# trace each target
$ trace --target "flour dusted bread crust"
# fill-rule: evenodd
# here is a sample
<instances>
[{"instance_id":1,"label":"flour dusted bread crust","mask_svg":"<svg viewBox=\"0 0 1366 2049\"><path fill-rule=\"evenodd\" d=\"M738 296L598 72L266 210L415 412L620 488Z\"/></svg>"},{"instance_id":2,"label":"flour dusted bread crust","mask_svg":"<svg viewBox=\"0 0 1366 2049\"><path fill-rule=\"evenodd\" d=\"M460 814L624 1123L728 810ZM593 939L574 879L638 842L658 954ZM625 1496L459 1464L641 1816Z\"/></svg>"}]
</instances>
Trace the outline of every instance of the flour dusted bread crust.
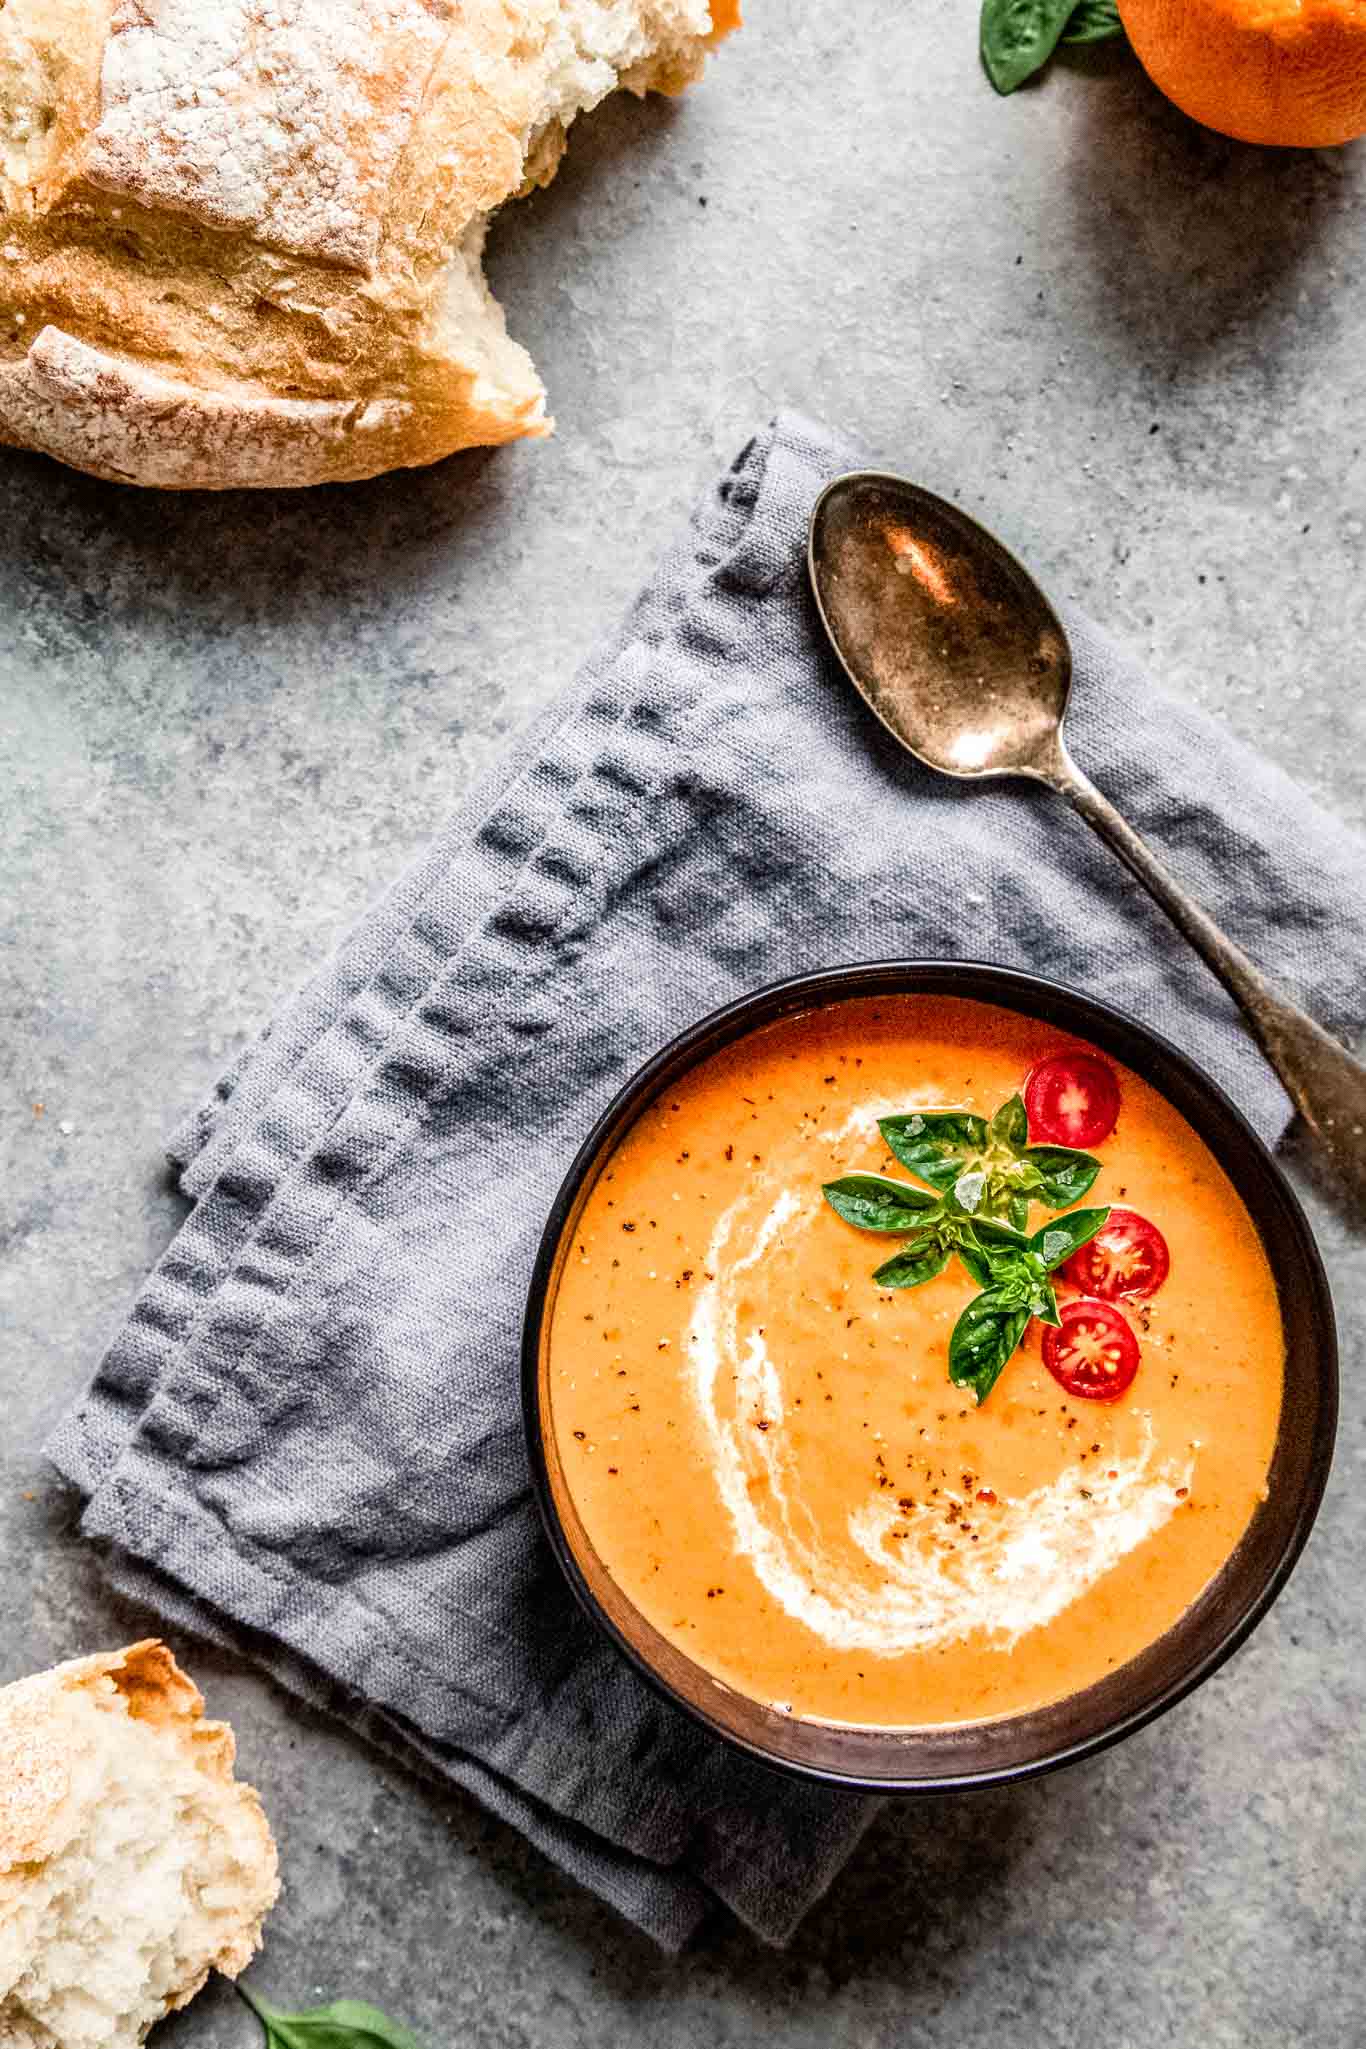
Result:
<instances>
[{"instance_id":1,"label":"flour dusted bread crust","mask_svg":"<svg viewBox=\"0 0 1366 2049\"><path fill-rule=\"evenodd\" d=\"M157 2019L191 2000L214 1967L235 1977L259 1945L261 1924L278 1894L276 1847L256 1793L233 1778L234 1740L228 1725L204 1719L202 1698L163 1644L147 1640L122 1651L81 1659L0 1689L0 2044L33 2049L134 2049Z\"/></svg>"},{"instance_id":2,"label":"flour dusted bread crust","mask_svg":"<svg viewBox=\"0 0 1366 2049\"><path fill-rule=\"evenodd\" d=\"M356 478L433 460L462 447L548 432L544 392L527 353L510 338L481 272L481 243L491 209L554 173L571 120L616 86L677 92L699 73L707 47L738 22L738 0L0 0L0 437L106 477L171 488L295 485Z\"/></svg>"}]
</instances>

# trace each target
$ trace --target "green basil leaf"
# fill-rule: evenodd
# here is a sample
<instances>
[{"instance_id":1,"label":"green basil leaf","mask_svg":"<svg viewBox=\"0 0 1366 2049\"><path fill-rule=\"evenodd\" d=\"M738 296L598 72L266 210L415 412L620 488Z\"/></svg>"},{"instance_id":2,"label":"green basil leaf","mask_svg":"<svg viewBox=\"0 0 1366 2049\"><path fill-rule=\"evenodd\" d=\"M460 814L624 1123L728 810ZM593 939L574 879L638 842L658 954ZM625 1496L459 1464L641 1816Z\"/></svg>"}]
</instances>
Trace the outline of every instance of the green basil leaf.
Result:
<instances>
[{"instance_id":1,"label":"green basil leaf","mask_svg":"<svg viewBox=\"0 0 1366 2049\"><path fill-rule=\"evenodd\" d=\"M1047 1321L1057 1321L1056 1300L1043 1259L1030 1242L1022 1246L998 1245L984 1247L990 1289L1002 1307L1023 1308Z\"/></svg>"},{"instance_id":2,"label":"green basil leaf","mask_svg":"<svg viewBox=\"0 0 1366 2049\"><path fill-rule=\"evenodd\" d=\"M1027 1146L1028 1130L1027 1112L1021 1096L1017 1093L995 1113L988 1128L989 1141L1006 1147L1013 1153L1019 1154Z\"/></svg>"},{"instance_id":3,"label":"green basil leaf","mask_svg":"<svg viewBox=\"0 0 1366 2049\"><path fill-rule=\"evenodd\" d=\"M890 1151L901 1164L943 1192L947 1192L987 1145L987 1128L983 1119L967 1111L915 1111L879 1120L879 1130Z\"/></svg>"},{"instance_id":4,"label":"green basil leaf","mask_svg":"<svg viewBox=\"0 0 1366 2049\"><path fill-rule=\"evenodd\" d=\"M974 1217L970 1228L973 1236L983 1246L999 1246L1022 1251L1028 1248L1030 1240L1005 1223L983 1217Z\"/></svg>"},{"instance_id":5,"label":"green basil leaf","mask_svg":"<svg viewBox=\"0 0 1366 2049\"><path fill-rule=\"evenodd\" d=\"M1101 1169L1101 1162L1087 1153L1064 1147L1050 1146L1029 1147L1023 1158L1039 1171L1041 1197L1050 1207L1065 1208L1079 1200L1089 1191Z\"/></svg>"},{"instance_id":6,"label":"green basil leaf","mask_svg":"<svg viewBox=\"0 0 1366 2049\"><path fill-rule=\"evenodd\" d=\"M960 1260L979 1289L987 1289L991 1284L991 1273L987 1256L981 1247L966 1236L960 1238L956 1248Z\"/></svg>"},{"instance_id":7,"label":"green basil leaf","mask_svg":"<svg viewBox=\"0 0 1366 2049\"><path fill-rule=\"evenodd\" d=\"M952 1242L965 1267L980 1287L988 1286L988 1280L979 1277L987 1274L986 1255L978 1235L978 1219L954 1218L951 1211L944 1228L952 1233Z\"/></svg>"},{"instance_id":8,"label":"green basil leaf","mask_svg":"<svg viewBox=\"0 0 1366 2049\"><path fill-rule=\"evenodd\" d=\"M417 2039L405 2028L366 2003L343 1999L322 2007L291 2013L279 2011L238 1983L236 1988L261 2021L268 2049L421 2049Z\"/></svg>"},{"instance_id":9,"label":"green basil leaf","mask_svg":"<svg viewBox=\"0 0 1366 2049\"><path fill-rule=\"evenodd\" d=\"M1124 34L1124 29L1115 0L1077 0L1061 38L1063 44L1074 45L1098 43Z\"/></svg>"},{"instance_id":10,"label":"green basil leaf","mask_svg":"<svg viewBox=\"0 0 1366 2049\"><path fill-rule=\"evenodd\" d=\"M958 1253L969 1273L981 1288L991 1287L997 1266L1004 1273L1009 1271L1011 1258L1027 1249L1029 1241L1004 1223L979 1215L959 1226Z\"/></svg>"},{"instance_id":11,"label":"green basil leaf","mask_svg":"<svg viewBox=\"0 0 1366 2049\"><path fill-rule=\"evenodd\" d=\"M987 1398L1023 1335L1030 1318L1029 1309L1002 1299L1000 1290L994 1288L974 1298L960 1315L951 1337L949 1351L949 1377L955 1386L972 1390L979 1405Z\"/></svg>"},{"instance_id":12,"label":"green basil leaf","mask_svg":"<svg viewBox=\"0 0 1366 2049\"><path fill-rule=\"evenodd\" d=\"M1004 1276L994 1273L990 1293L999 1297L1002 1307L1032 1313L1032 1305L1038 1292L1028 1276L1022 1273L1014 1273Z\"/></svg>"},{"instance_id":13,"label":"green basil leaf","mask_svg":"<svg viewBox=\"0 0 1366 2049\"><path fill-rule=\"evenodd\" d=\"M914 1288L936 1278L946 1269L951 1255L935 1232L927 1232L911 1241L876 1270L872 1277L877 1286L889 1288Z\"/></svg>"},{"instance_id":14,"label":"green basil leaf","mask_svg":"<svg viewBox=\"0 0 1366 2049\"><path fill-rule=\"evenodd\" d=\"M998 93L1009 94L1043 66L1054 51L1073 12L1076 0L984 0L981 17L980 45L982 62L989 78Z\"/></svg>"},{"instance_id":15,"label":"green basil leaf","mask_svg":"<svg viewBox=\"0 0 1366 2049\"><path fill-rule=\"evenodd\" d=\"M1042 1277L1028 1253L1004 1248L987 1248L987 1261L991 1292L1000 1299L1003 1306L1027 1307L1039 1289Z\"/></svg>"},{"instance_id":16,"label":"green basil leaf","mask_svg":"<svg viewBox=\"0 0 1366 2049\"><path fill-rule=\"evenodd\" d=\"M1009 1158L1006 1164L1000 1164L1000 1149L996 1148L996 1159L989 1153L985 1161L959 1178L954 1191L961 1201L984 1175L984 1184L972 1214L1010 1223L1022 1231L1027 1229L1031 1196L1039 1188L1040 1177L1037 1169L1022 1158ZM963 1191L964 1181L970 1184L969 1190Z\"/></svg>"},{"instance_id":17,"label":"green basil leaf","mask_svg":"<svg viewBox=\"0 0 1366 2049\"><path fill-rule=\"evenodd\" d=\"M1039 1294L1031 1305L1034 1316L1041 1322L1056 1328L1061 1327L1061 1319L1055 1291L1051 1283L1045 1282Z\"/></svg>"},{"instance_id":18,"label":"green basil leaf","mask_svg":"<svg viewBox=\"0 0 1366 2049\"><path fill-rule=\"evenodd\" d=\"M1078 1249L1090 1241L1102 1229L1110 1214L1109 1207L1074 1211L1052 1219L1037 1232L1029 1242L1031 1251L1037 1255L1047 1272L1053 1272Z\"/></svg>"},{"instance_id":19,"label":"green basil leaf","mask_svg":"<svg viewBox=\"0 0 1366 2049\"><path fill-rule=\"evenodd\" d=\"M865 1230L881 1232L903 1232L921 1227L924 1221L924 1212L938 1207L936 1197L908 1183L877 1174L863 1173L850 1175L824 1185L822 1192L830 1206L847 1222Z\"/></svg>"}]
</instances>

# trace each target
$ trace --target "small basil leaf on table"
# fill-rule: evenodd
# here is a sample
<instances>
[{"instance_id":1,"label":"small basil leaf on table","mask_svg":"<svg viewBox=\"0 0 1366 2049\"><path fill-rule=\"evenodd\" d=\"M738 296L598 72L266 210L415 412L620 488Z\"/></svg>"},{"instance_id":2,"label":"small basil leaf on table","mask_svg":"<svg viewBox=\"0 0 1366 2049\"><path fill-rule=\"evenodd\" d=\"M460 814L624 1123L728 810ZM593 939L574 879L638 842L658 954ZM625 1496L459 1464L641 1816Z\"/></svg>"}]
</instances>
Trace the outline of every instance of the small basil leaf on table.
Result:
<instances>
[{"instance_id":1,"label":"small basil leaf on table","mask_svg":"<svg viewBox=\"0 0 1366 2049\"><path fill-rule=\"evenodd\" d=\"M1093 44L1121 36L1124 31L1116 0L1077 0L1060 41L1072 45Z\"/></svg>"},{"instance_id":2,"label":"small basil leaf on table","mask_svg":"<svg viewBox=\"0 0 1366 2049\"><path fill-rule=\"evenodd\" d=\"M235 1987L263 2024L267 2049L422 2049L417 2040L407 2029L364 2002L343 1999L311 2010L289 2013L278 2010L240 1984Z\"/></svg>"},{"instance_id":3,"label":"small basil leaf on table","mask_svg":"<svg viewBox=\"0 0 1366 2049\"><path fill-rule=\"evenodd\" d=\"M919 1286L938 1277L949 1264L950 1253L936 1233L923 1233L919 1239L914 1239L874 1271L872 1279L879 1286L889 1288L910 1288Z\"/></svg>"},{"instance_id":4,"label":"small basil leaf on table","mask_svg":"<svg viewBox=\"0 0 1366 2049\"><path fill-rule=\"evenodd\" d=\"M981 1117L966 1111L927 1111L906 1113L879 1120L879 1130L889 1150L900 1163L943 1192L947 1192L987 1146L987 1125Z\"/></svg>"},{"instance_id":5,"label":"small basil leaf on table","mask_svg":"<svg viewBox=\"0 0 1366 2049\"><path fill-rule=\"evenodd\" d=\"M843 1177L823 1186L823 1193L827 1202L845 1221L863 1229L882 1232L902 1232L918 1228L924 1221L923 1212L937 1207L937 1197L909 1184L876 1174L862 1173Z\"/></svg>"},{"instance_id":6,"label":"small basil leaf on table","mask_svg":"<svg viewBox=\"0 0 1366 2049\"><path fill-rule=\"evenodd\" d=\"M1106 1208L1073 1211L1054 1218L1037 1232L1029 1242L1030 1250L1038 1256L1047 1272L1053 1272L1076 1251L1097 1235L1109 1218L1110 1210Z\"/></svg>"},{"instance_id":7,"label":"small basil leaf on table","mask_svg":"<svg viewBox=\"0 0 1366 2049\"><path fill-rule=\"evenodd\" d=\"M1077 0L984 0L981 16L980 48L983 65L993 86L1000 94L1009 94L1044 65L1057 46L1073 12Z\"/></svg>"},{"instance_id":8,"label":"small basil leaf on table","mask_svg":"<svg viewBox=\"0 0 1366 2049\"><path fill-rule=\"evenodd\" d=\"M993 1288L974 1298L961 1313L951 1337L949 1352L949 1378L955 1386L971 1390L979 1404L986 1399L1019 1343L1030 1318L1030 1310L1013 1299L1015 1291Z\"/></svg>"},{"instance_id":9,"label":"small basil leaf on table","mask_svg":"<svg viewBox=\"0 0 1366 2049\"><path fill-rule=\"evenodd\" d=\"M1037 1170L1039 1192L1049 1207L1064 1208L1079 1200L1089 1191L1101 1169L1101 1162L1090 1154L1066 1147L1037 1146L1029 1148L1022 1158Z\"/></svg>"},{"instance_id":10,"label":"small basil leaf on table","mask_svg":"<svg viewBox=\"0 0 1366 2049\"><path fill-rule=\"evenodd\" d=\"M1018 1093L994 1113L988 1128L989 1141L1006 1147L1013 1153L1019 1153L1026 1147L1028 1132L1027 1113L1021 1096Z\"/></svg>"}]
</instances>

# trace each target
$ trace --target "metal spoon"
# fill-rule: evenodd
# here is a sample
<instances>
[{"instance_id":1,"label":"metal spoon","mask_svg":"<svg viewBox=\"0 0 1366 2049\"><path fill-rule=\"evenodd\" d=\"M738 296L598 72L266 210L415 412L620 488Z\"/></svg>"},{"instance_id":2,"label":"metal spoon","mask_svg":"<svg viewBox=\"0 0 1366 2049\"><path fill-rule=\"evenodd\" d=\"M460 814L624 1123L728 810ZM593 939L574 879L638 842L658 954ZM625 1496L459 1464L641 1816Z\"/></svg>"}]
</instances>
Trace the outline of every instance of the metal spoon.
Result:
<instances>
[{"instance_id":1,"label":"metal spoon","mask_svg":"<svg viewBox=\"0 0 1366 2049\"><path fill-rule=\"evenodd\" d=\"M887 729L923 764L959 779L1023 776L1059 791L1132 870L1238 1002L1272 1066L1355 1202L1366 1203L1366 1067L1274 987L1175 880L1121 815L1070 759L1061 736L1071 682L1071 652L1063 627L1034 580L994 537L955 506L893 475L857 471L833 480L816 503L809 528L809 571L822 620L849 678Z\"/></svg>"}]
</instances>

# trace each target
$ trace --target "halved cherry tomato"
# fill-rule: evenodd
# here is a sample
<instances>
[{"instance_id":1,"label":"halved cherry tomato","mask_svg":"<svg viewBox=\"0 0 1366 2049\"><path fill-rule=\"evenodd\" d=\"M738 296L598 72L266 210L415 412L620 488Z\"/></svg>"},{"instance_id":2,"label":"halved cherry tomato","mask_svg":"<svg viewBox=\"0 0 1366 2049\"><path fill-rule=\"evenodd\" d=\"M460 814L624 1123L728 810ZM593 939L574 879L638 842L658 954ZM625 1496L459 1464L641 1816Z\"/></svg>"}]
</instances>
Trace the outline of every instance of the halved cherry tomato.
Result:
<instances>
[{"instance_id":1,"label":"halved cherry tomato","mask_svg":"<svg viewBox=\"0 0 1366 2049\"><path fill-rule=\"evenodd\" d=\"M1084 1295L1108 1301L1149 1298L1159 1290L1170 1271L1170 1256L1164 1236L1152 1222L1129 1208L1112 1207L1107 1221L1100 1231L1064 1263L1059 1277L1077 1287Z\"/></svg>"},{"instance_id":2,"label":"halved cherry tomato","mask_svg":"<svg viewBox=\"0 0 1366 2049\"><path fill-rule=\"evenodd\" d=\"M1061 1327L1043 1327L1043 1361L1048 1370L1070 1395L1105 1402L1117 1400L1133 1382L1140 1360L1139 1343L1124 1316L1107 1301L1084 1296L1060 1303Z\"/></svg>"},{"instance_id":3,"label":"halved cherry tomato","mask_svg":"<svg viewBox=\"0 0 1366 2049\"><path fill-rule=\"evenodd\" d=\"M1084 1150L1106 1139L1114 1128L1121 1108L1118 1079L1108 1062L1098 1055L1077 1051L1060 1054L1035 1065L1026 1081L1024 1095L1031 1143L1046 1142Z\"/></svg>"}]
</instances>

